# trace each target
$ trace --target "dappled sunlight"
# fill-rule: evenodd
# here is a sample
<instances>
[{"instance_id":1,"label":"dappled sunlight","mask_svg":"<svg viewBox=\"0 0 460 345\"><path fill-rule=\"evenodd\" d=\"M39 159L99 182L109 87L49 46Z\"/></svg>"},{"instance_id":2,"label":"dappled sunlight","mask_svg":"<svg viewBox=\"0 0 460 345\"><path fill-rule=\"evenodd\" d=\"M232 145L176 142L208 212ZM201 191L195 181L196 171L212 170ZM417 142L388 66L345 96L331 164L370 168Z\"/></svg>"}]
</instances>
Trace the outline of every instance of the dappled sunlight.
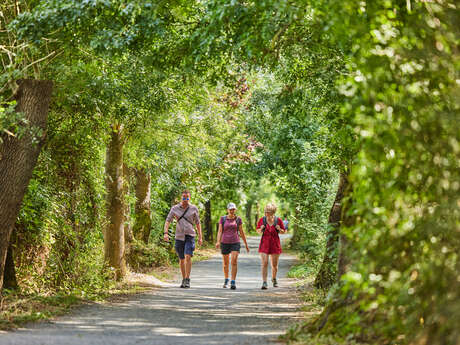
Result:
<instances>
[{"instance_id":1,"label":"dappled sunlight","mask_svg":"<svg viewBox=\"0 0 460 345\"><path fill-rule=\"evenodd\" d=\"M77 337L81 343L105 344L106 343L121 344L148 342L153 335L158 343L191 344L233 344L238 342L234 339L247 339L247 344L260 343L267 343L283 333L289 321L300 317L295 290L291 286L291 280L285 277L289 267L296 259L288 255L282 255L279 268L280 288L270 288L265 291L260 290L260 260L257 254L248 254L240 257L237 281L237 290L223 289L221 285L223 281L223 274L221 270L221 258L218 254L210 260L195 263L192 272L190 289L183 289L176 287L155 289L145 293L132 296L128 299L114 303L95 304L78 308L73 315L55 320L50 327L46 327L38 331L25 329L15 332L16 337L26 336L32 331L37 342L47 343L46 339L53 338L57 339L64 333L71 337Z\"/></svg>"}]
</instances>

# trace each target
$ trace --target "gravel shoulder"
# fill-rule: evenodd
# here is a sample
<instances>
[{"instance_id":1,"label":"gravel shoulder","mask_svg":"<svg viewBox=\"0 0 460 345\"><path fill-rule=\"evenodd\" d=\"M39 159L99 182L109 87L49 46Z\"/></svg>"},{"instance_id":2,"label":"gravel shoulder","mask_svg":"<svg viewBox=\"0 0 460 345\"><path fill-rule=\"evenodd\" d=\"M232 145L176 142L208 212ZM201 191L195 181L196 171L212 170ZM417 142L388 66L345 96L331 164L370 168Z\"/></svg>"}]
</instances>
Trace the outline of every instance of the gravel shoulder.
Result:
<instances>
[{"instance_id":1,"label":"gravel shoulder","mask_svg":"<svg viewBox=\"0 0 460 345\"><path fill-rule=\"evenodd\" d=\"M125 300L111 303L86 305L75 309L71 314L51 321L32 324L11 332L0 334L0 345L76 344L220 344L265 344L277 341L277 336L284 333L289 325L302 315L298 310L299 303L293 279L285 278L288 271L297 258L288 254L281 254L278 278L280 287L261 290L260 261L257 251L259 237L249 237L251 251L248 255L244 249L239 258L239 270L237 278L237 290L222 289L223 275L221 268L221 256L217 255L208 260L193 264L190 289L178 289L179 281L141 294L130 296Z\"/></svg>"}]
</instances>

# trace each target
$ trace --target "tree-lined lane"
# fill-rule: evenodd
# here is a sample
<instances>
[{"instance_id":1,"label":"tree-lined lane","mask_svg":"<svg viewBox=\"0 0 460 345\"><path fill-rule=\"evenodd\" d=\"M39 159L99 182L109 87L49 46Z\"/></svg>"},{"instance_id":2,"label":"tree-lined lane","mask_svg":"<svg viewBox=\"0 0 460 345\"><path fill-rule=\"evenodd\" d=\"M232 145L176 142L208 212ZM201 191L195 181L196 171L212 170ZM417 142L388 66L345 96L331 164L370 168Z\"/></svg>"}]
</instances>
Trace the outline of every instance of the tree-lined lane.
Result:
<instances>
[{"instance_id":1,"label":"tree-lined lane","mask_svg":"<svg viewBox=\"0 0 460 345\"><path fill-rule=\"evenodd\" d=\"M260 290L261 283L260 272L260 261L257 251L258 237L249 237L250 253L242 252L239 259L239 271L237 279L237 290L222 289L223 278L220 255L216 255L208 260L195 264L192 270L191 289L178 289L179 281L169 288L155 289L148 293L132 296L126 301L104 305L94 305L81 307L73 314L48 323L37 324L0 336L0 343L20 345L47 344L265 344L276 339L298 315L294 280L285 277L288 269L295 261L295 257L287 254L281 255L279 267L279 288L270 288L265 291Z\"/></svg>"}]
</instances>

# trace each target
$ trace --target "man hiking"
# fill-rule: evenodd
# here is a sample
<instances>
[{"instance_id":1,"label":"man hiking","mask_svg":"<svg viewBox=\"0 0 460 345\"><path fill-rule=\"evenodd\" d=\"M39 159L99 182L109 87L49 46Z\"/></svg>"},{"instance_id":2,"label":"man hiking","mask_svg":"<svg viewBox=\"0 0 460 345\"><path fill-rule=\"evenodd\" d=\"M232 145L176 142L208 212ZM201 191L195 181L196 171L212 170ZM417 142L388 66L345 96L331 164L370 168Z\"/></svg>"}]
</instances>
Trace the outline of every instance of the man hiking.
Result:
<instances>
[{"instance_id":1,"label":"man hiking","mask_svg":"<svg viewBox=\"0 0 460 345\"><path fill-rule=\"evenodd\" d=\"M166 219L164 230L164 240L169 241L168 229L174 217L177 220L175 238L175 249L179 259L181 273L183 278L180 287L183 288L190 288L190 277L193 253L195 249L195 238L196 234L194 229L194 225L196 226L198 233L198 242L200 246L202 243L202 234L198 208L190 203L190 193L187 189L182 192L182 199L180 203L172 207Z\"/></svg>"}]
</instances>

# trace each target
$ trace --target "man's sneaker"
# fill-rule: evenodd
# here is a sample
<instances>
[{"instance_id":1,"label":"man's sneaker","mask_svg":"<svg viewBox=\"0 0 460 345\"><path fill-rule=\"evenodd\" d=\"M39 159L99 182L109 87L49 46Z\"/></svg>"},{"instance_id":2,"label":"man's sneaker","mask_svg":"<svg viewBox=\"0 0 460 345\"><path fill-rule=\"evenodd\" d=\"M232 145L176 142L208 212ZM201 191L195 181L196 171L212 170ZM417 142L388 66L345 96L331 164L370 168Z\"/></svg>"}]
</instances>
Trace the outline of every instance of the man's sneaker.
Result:
<instances>
[{"instance_id":1,"label":"man's sneaker","mask_svg":"<svg viewBox=\"0 0 460 345\"><path fill-rule=\"evenodd\" d=\"M276 278L274 278L272 279L273 287L278 287L278 283Z\"/></svg>"},{"instance_id":2,"label":"man's sneaker","mask_svg":"<svg viewBox=\"0 0 460 345\"><path fill-rule=\"evenodd\" d=\"M264 290L268 288L268 285L266 281L264 281L261 288L262 289Z\"/></svg>"},{"instance_id":3,"label":"man's sneaker","mask_svg":"<svg viewBox=\"0 0 460 345\"><path fill-rule=\"evenodd\" d=\"M223 288L228 288L229 279L225 279L223 286Z\"/></svg>"},{"instance_id":4,"label":"man's sneaker","mask_svg":"<svg viewBox=\"0 0 460 345\"><path fill-rule=\"evenodd\" d=\"M180 288L185 288L186 286L186 279L184 279L186 278L182 279L182 284L181 282Z\"/></svg>"},{"instance_id":5,"label":"man's sneaker","mask_svg":"<svg viewBox=\"0 0 460 345\"><path fill-rule=\"evenodd\" d=\"M185 281L184 288L190 288L190 278L185 278Z\"/></svg>"},{"instance_id":6,"label":"man's sneaker","mask_svg":"<svg viewBox=\"0 0 460 345\"><path fill-rule=\"evenodd\" d=\"M237 282L233 281L231 283L231 289L234 290L236 289L236 283Z\"/></svg>"}]
</instances>

